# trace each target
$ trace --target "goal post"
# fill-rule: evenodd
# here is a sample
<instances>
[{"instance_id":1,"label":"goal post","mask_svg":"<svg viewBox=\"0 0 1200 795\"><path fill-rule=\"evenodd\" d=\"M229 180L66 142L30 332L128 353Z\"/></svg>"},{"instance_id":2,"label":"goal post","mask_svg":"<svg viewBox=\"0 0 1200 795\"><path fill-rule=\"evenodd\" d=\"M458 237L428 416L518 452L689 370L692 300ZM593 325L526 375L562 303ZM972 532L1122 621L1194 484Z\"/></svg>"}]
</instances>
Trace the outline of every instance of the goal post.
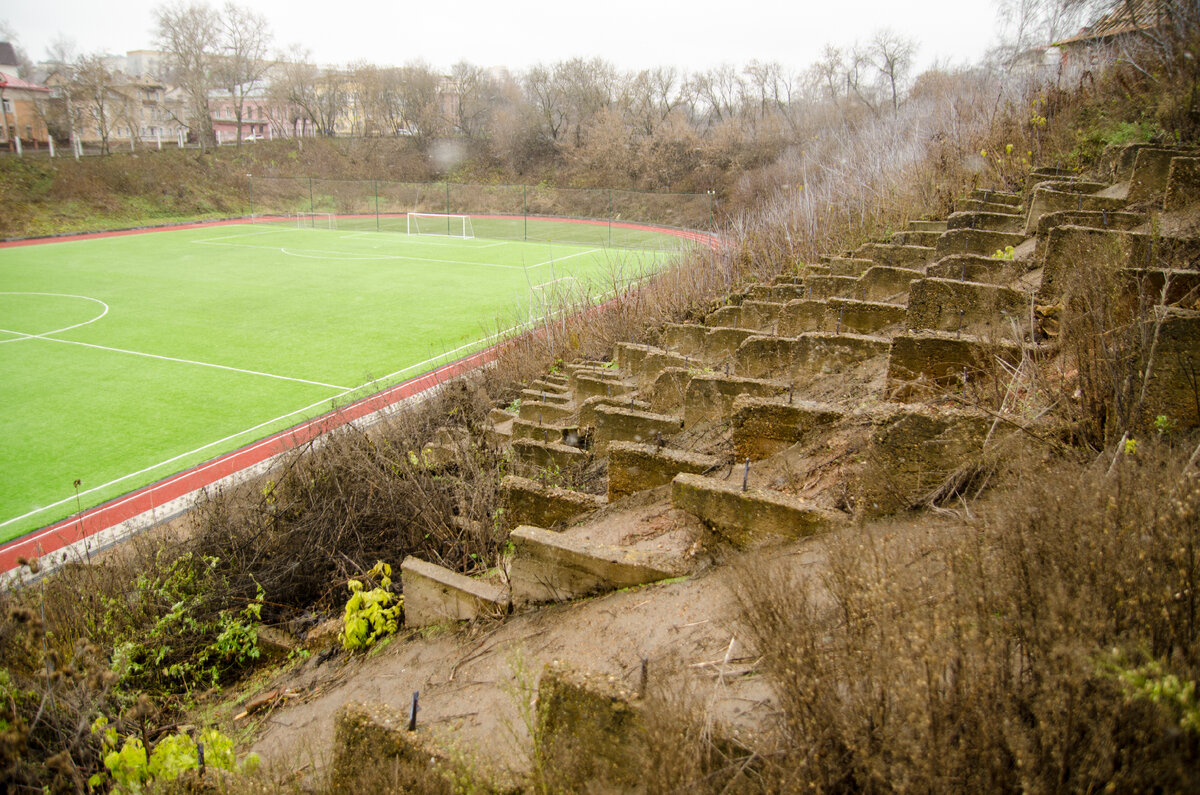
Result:
<instances>
[{"instance_id":1,"label":"goal post","mask_svg":"<svg viewBox=\"0 0 1200 795\"><path fill-rule=\"evenodd\" d=\"M336 215L332 213L301 212L296 214L296 228L327 229L337 229Z\"/></svg>"},{"instance_id":2,"label":"goal post","mask_svg":"<svg viewBox=\"0 0 1200 795\"><path fill-rule=\"evenodd\" d=\"M407 212L406 217L406 232L411 235L430 235L456 237L467 239L474 238L471 216L467 215L439 213Z\"/></svg>"}]
</instances>

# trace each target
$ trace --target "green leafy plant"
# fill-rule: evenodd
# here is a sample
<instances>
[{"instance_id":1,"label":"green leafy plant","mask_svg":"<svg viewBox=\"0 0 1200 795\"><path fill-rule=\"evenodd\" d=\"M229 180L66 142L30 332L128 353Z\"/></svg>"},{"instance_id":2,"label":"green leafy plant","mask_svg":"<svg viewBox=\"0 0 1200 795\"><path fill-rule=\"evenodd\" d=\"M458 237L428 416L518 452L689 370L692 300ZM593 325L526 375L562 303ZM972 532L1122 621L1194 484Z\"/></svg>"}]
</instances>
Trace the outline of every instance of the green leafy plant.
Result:
<instances>
[{"instance_id":1,"label":"green leafy plant","mask_svg":"<svg viewBox=\"0 0 1200 795\"><path fill-rule=\"evenodd\" d=\"M364 584L358 580L350 580L348 585L351 595L345 606L342 631L338 637L346 651L367 650L380 639L396 632L402 608L402 599L390 592L392 570L390 565L379 560L366 575L379 581L379 585L369 590L364 590Z\"/></svg>"},{"instance_id":2,"label":"green leafy plant","mask_svg":"<svg viewBox=\"0 0 1200 795\"><path fill-rule=\"evenodd\" d=\"M148 751L142 739L134 736L125 737L123 741L115 728L109 726L107 718L101 717L92 724L92 732L101 738L105 771L94 774L87 783L95 789L111 781L116 792L141 793L149 784L174 781L187 772L200 769L201 747L203 751L204 766L236 773L252 773L259 764L259 757L251 752L239 765L234 750L233 740L212 727L201 732L199 743L190 735L182 731L164 737Z\"/></svg>"},{"instance_id":3,"label":"green leafy plant","mask_svg":"<svg viewBox=\"0 0 1200 795\"><path fill-rule=\"evenodd\" d=\"M1174 674L1167 673L1159 661L1151 660L1141 665L1133 666L1115 649L1111 657L1100 664L1101 671L1115 677L1120 683L1127 697L1132 700L1146 700L1159 706L1171 713L1182 729L1200 735L1200 699L1197 695L1196 682L1182 680Z\"/></svg>"},{"instance_id":4,"label":"green leafy plant","mask_svg":"<svg viewBox=\"0 0 1200 795\"><path fill-rule=\"evenodd\" d=\"M1005 247L1004 249L998 249L993 255L993 257L1002 259L1013 260L1015 257L1015 251L1014 247L1010 245Z\"/></svg>"}]
</instances>

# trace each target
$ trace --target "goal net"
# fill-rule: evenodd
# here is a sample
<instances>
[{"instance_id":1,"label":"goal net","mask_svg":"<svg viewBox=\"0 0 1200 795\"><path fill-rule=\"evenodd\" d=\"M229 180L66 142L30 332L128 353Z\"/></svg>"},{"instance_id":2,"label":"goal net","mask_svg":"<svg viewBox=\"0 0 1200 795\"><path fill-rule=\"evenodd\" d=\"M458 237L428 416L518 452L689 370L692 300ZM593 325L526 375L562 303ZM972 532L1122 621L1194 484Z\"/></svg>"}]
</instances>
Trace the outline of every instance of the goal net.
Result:
<instances>
[{"instance_id":1,"label":"goal net","mask_svg":"<svg viewBox=\"0 0 1200 795\"><path fill-rule=\"evenodd\" d=\"M336 229L337 227L335 214L329 213L296 213L296 224L297 228L331 229Z\"/></svg>"},{"instance_id":2,"label":"goal net","mask_svg":"<svg viewBox=\"0 0 1200 795\"><path fill-rule=\"evenodd\" d=\"M470 216L454 214L407 212L406 228L408 234L459 237L465 239L474 238L473 230Z\"/></svg>"}]
</instances>

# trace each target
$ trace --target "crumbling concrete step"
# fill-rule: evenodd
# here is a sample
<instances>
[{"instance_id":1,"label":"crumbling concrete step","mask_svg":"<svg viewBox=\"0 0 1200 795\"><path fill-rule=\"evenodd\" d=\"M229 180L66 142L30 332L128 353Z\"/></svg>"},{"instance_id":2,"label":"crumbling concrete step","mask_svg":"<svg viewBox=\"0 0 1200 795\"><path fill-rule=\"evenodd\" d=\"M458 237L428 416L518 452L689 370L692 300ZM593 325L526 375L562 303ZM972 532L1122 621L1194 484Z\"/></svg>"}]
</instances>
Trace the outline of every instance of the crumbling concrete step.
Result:
<instances>
[{"instance_id":1,"label":"crumbling concrete step","mask_svg":"<svg viewBox=\"0 0 1200 795\"><path fill-rule=\"evenodd\" d=\"M512 422L510 431L512 439L521 438L532 439L547 442L554 442L579 446L571 441L580 438L580 431L577 423L539 423L515 418Z\"/></svg>"},{"instance_id":2,"label":"crumbling concrete step","mask_svg":"<svg viewBox=\"0 0 1200 795\"><path fill-rule=\"evenodd\" d=\"M704 325L711 327L724 327L737 328L741 326L742 307L739 305L730 305L721 307L707 315L704 319Z\"/></svg>"},{"instance_id":3,"label":"crumbling concrete step","mask_svg":"<svg viewBox=\"0 0 1200 795\"><path fill-rule=\"evenodd\" d=\"M499 617L508 613L509 599L505 588L468 577L445 568L410 556L404 559L401 566L401 579L404 603L404 626L412 628L463 620L473 620L480 617Z\"/></svg>"},{"instance_id":4,"label":"crumbling concrete step","mask_svg":"<svg viewBox=\"0 0 1200 795\"><path fill-rule=\"evenodd\" d=\"M576 413L573 405L532 400L522 400L519 411L519 418L540 424L545 423L555 423L570 419Z\"/></svg>"},{"instance_id":5,"label":"crumbling concrete step","mask_svg":"<svg viewBox=\"0 0 1200 795\"><path fill-rule=\"evenodd\" d=\"M924 270L891 266L876 265L866 271L860 278L857 289L848 296L862 300L876 301L907 293L911 282L924 276Z\"/></svg>"},{"instance_id":6,"label":"crumbling concrete step","mask_svg":"<svg viewBox=\"0 0 1200 795\"><path fill-rule=\"evenodd\" d=\"M494 426L512 420L516 415L500 408L494 408L489 411L488 419Z\"/></svg>"},{"instance_id":7,"label":"crumbling concrete step","mask_svg":"<svg viewBox=\"0 0 1200 795\"><path fill-rule=\"evenodd\" d=\"M662 349L652 346L626 342L619 342L614 345L614 359L620 372L632 375L636 375L643 359L650 354L663 351Z\"/></svg>"},{"instance_id":8,"label":"crumbling concrete step","mask_svg":"<svg viewBox=\"0 0 1200 795\"><path fill-rule=\"evenodd\" d=\"M637 385L640 392L648 394L660 373L668 367L688 369L696 360L682 354L660 350L647 355L642 361L635 374Z\"/></svg>"},{"instance_id":9,"label":"crumbling concrete step","mask_svg":"<svg viewBox=\"0 0 1200 795\"><path fill-rule=\"evenodd\" d=\"M966 382L973 382L996 371L1001 362L1010 366L1020 362L1024 352L1020 346L1012 342L984 341L969 335L959 335L943 332L921 332L913 334L902 334L893 338L890 350L887 375L888 398L897 400L926 399L959 388Z\"/></svg>"},{"instance_id":10,"label":"crumbling concrete step","mask_svg":"<svg viewBox=\"0 0 1200 795\"><path fill-rule=\"evenodd\" d=\"M873 259L877 264L908 268L918 268L923 266L931 259L935 252L934 247L884 244L875 243L862 245L855 253L856 257Z\"/></svg>"},{"instance_id":11,"label":"crumbling concrete step","mask_svg":"<svg viewBox=\"0 0 1200 795\"><path fill-rule=\"evenodd\" d=\"M687 385L697 370L684 367L666 367L658 374L650 390L650 402L652 410L657 413L666 414L672 413L683 406Z\"/></svg>"},{"instance_id":12,"label":"crumbling concrete step","mask_svg":"<svg viewBox=\"0 0 1200 795\"><path fill-rule=\"evenodd\" d=\"M806 332L795 337L750 337L738 350L736 364L738 374L752 378L778 378L789 382L823 373L838 372L872 358L887 355L890 341L882 337L845 333Z\"/></svg>"},{"instance_id":13,"label":"crumbling concrete step","mask_svg":"<svg viewBox=\"0 0 1200 795\"><path fill-rule=\"evenodd\" d=\"M505 477L501 484L502 524L506 528L529 524L547 528L551 528L603 506L606 502L603 497L582 493L544 484L522 477L510 475Z\"/></svg>"},{"instance_id":14,"label":"crumbling concrete step","mask_svg":"<svg viewBox=\"0 0 1200 795\"><path fill-rule=\"evenodd\" d=\"M529 387L531 389L552 394L569 395L569 386L565 383L560 383L548 380L543 378L530 382Z\"/></svg>"},{"instance_id":15,"label":"crumbling concrete step","mask_svg":"<svg viewBox=\"0 0 1200 795\"><path fill-rule=\"evenodd\" d=\"M736 460L761 460L805 439L813 430L832 425L844 417L844 411L831 405L801 400L790 403L773 398L760 398L742 395L733 402L732 437Z\"/></svg>"},{"instance_id":16,"label":"crumbling concrete step","mask_svg":"<svg viewBox=\"0 0 1200 795\"><path fill-rule=\"evenodd\" d=\"M787 384L775 381L737 376L727 376L716 374L696 374L688 381L684 394L684 426L688 428L702 422L719 420L729 416L735 396L743 394L762 396L772 396L787 392L789 388Z\"/></svg>"},{"instance_id":17,"label":"crumbling concrete step","mask_svg":"<svg viewBox=\"0 0 1200 795\"><path fill-rule=\"evenodd\" d=\"M978 463L983 450L984 441L991 432L994 439L1009 432L1006 427L999 427L993 418L982 412L914 405L900 406L889 405L881 408L872 417L873 428L868 457L870 466L855 487L857 507L870 516L887 515L925 502L955 473Z\"/></svg>"},{"instance_id":18,"label":"crumbling concrete step","mask_svg":"<svg viewBox=\"0 0 1200 795\"><path fill-rule=\"evenodd\" d=\"M708 315L705 319L705 324L711 328L729 328L755 331L761 333L771 333L785 303L773 301L746 300L741 305L721 307Z\"/></svg>"},{"instance_id":19,"label":"crumbling concrete step","mask_svg":"<svg viewBox=\"0 0 1200 795\"><path fill-rule=\"evenodd\" d=\"M828 302L823 299L815 300L802 299L788 302L780 312L776 332L782 337L795 337L805 332L823 330Z\"/></svg>"},{"instance_id":20,"label":"crumbling concrete step","mask_svg":"<svg viewBox=\"0 0 1200 795\"><path fill-rule=\"evenodd\" d=\"M1074 226L1059 226L1050 231L1044 256L1042 281L1038 291L1039 302L1045 304L1054 303L1062 294L1065 283L1062 276L1071 272L1075 263L1085 259L1094 265L1115 269L1134 267L1195 267L1195 263L1200 260L1200 238L1161 237L1125 231L1096 229Z\"/></svg>"},{"instance_id":21,"label":"crumbling concrete step","mask_svg":"<svg viewBox=\"0 0 1200 795\"><path fill-rule=\"evenodd\" d=\"M561 406L565 406L569 405L573 402L570 394L556 391L552 392L547 392L534 389L523 389L520 394L522 403L529 402L535 402L548 403Z\"/></svg>"},{"instance_id":22,"label":"crumbling concrete step","mask_svg":"<svg viewBox=\"0 0 1200 795\"><path fill-rule=\"evenodd\" d=\"M1098 196L1073 191L1059 190L1043 185L1035 187L1030 203L1030 209L1024 231L1028 237L1036 234L1041 217L1049 213L1067 211L1103 211L1110 212L1122 210L1127 203L1126 199L1114 197Z\"/></svg>"},{"instance_id":23,"label":"crumbling concrete step","mask_svg":"<svg viewBox=\"0 0 1200 795\"><path fill-rule=\"evenodd\" d=\"M1013 206L999 202L987 202L975 199L967 199L954 203L957 211L962 212L966 211L975 212L1001 213L1012 212Z\"/></svg>"},{"instance_id":24,"label":"crumbling concrete step","mask_svg":"<svg viewBox=\"0 0 1200 795\"><path fill-rule=\"evenodd\" d=\"M979 229L950 229L939 238L936 248L936 255L938 259L956 254L970 254L993 255L1009 246L1016 248L1024 241L1025 235L1018 233L1004 232Z\"/></svg>"},{"instance_id":25,"label":"crumbling concrete step","mask_svg":"<svg viewBox=\"0 0 1200 795\"><path fill-rule=\"evenodd\" d=\"M620 441L649 443L668 438L680 432L683 426L683 417L641 411L620 406L601 406L596 409L596 418L593 442L596 454L600 456L604 455L610 443Z\"/></svg>"},{"instance_id":26,"label":"crumbling concrete step","mask_svg":"<svg viewBox=\"0 0 1200 795\"><path fill-rule=\"evenodd\" d=\"M1020 274L1015 262L1009 259L969 254L946 257L928 267L927 272L928 277L995 284L1004 284L1010 282Z\"/></svg>"},{"instance_id":27,"label":"crumbling concrete step","mask_svg":"<svg viewBox=\"0 0 1200 795\"><path fill-rule=\"evenodd\" d=\"M609 446L608 487L608 501L612 502L628 495L670 483L675 476L681 472L701 474L714 469L724 462L718 457L648 444L629 442L614 442Z\"/></svg>"},{"instance_id":28,"label":"crumbling concrete step","mask_svg":"<svg viewBox=\"0 0 1200 795\"><path fill-rule=\"evenodd\" d=\"M1123 230L1131 230L1145 223L1147 219L1146 214L1121 211L1110 211L1070 210L1043 214L1037 224L1037 234L1039 246L1045 248L1051 229L1060 226L1079 226L1100 229Z\"/></svg>"},{"instance_id":29,"label":"crumbling concrete step","mask_svg":"<svg viewBox=\"0 0 1200 795\"><path fill-rule=\"evenodd\" d=\"M830 275L841 276L859 276L869 268L876 263L872 259L862 258L840 257L830 257L827 261Z\"/></svg>"},{"instance_id":30,"label":"crumbling concrete step","mask_svg":"<svg viewBox=\"0 0 1200 795\"><path fill-rule=\"evenodd\" d=\"M947 222L944 220L914 220L908 222L907 228L916 231L929 231L944 232L947 228Z\"/></svg>"},{"instance_id":31,"label":"crumbling concrete step","mask_svg":"<svg viewBox=\"0 0 1200 795\"><path fill-rule=\"evenodd\" d=\"M560 601L667 579L681 572L670 571L662 562L644 552L585 541L532 526L520 526L509 535L513 550L509 571L509 578L513 603L517 605L541 602Z\"/></svg>"},{"instance_id":32,"label":"crumbling concrete step","mask_svg":"<svg viewBox=\"0 0 1200 795\"><path fill-rule=\"evenodd\" d=\"M1033 169L1025 179L1025 192L1028 193L1038 184L1045 181L1052 180L1062 181L1067 180L1076 180L1080 178L1076 172L1070 169L1062 167L1057 167L1047 166Z\"/></svg>"},{"instance_id":33,"label":"crumbling concrete step","mask_svg":"<svg viewBox=\"0 0 1200 795\"><path fill-rule=\"evenodd\" d=\"M521 475L534 474L543 470L565 470L584 466L588 460L588 454L578 448L553 442L549 443L531 439L514 439L510 447L513 458L513 471Z\"/></svg>"},{"instance_id":34,"label":"crumbling concrete step","mask_svg":"<svg viewBox=\"0 0 1200 795\"><path fill-rule=\"evenodd\" d=\"M1029 300L1022 294L1004 286L975 282L965 282L954 279L926 278L913 282L910 290L906 321L908 329L931 329L958 333L983 326L991 326L1005 335L1021 334L1024 327L1028 326Z\"/></svg>"},{"instance_id":35,"label":"crumbling concrete step","mask_svg":"<svg viewBox=\"0 0 1200 795\"><path fill-rule=\"evenodd\" d=\"M1194 428L1200 424L1200 411L1197 407L1197 374L1200 368L1200 312L1175 309L1169 309L1157 330L1157 346L1154 366L1146 382L1146 398L1143 404L1142 426L1148 433L1154 427L1158 416L1165 416L1180 429Z\"/></svg>"},{"instance_id":36,"label":"crumbling concrete step","mask_svg":"<svg viewBox=\"0 0 1200 795\"><path fill-rule=\"evenodd\" d=\"M619 397L611 396L596 396L588 399L579 407L578 420L580 428L594 428L597 421L596 411L603 406L620 406L628 409L642 411L650 411L652 407L648 402L638 399L635 393L628 393Z\"/></svg>"},{"instance_id":37,"label":"crumbling concrete step","mask_svg":"<svg viewBox=\"0 0 1200 795\"><path fill-rule=\"evenodd\" d=\"M823 328L838 334L844 332L871 335L886 327L905 322L907 307L903 304L832 298L827 302Z\"/></svg>"},{"instance_id":38,"label":"crumbling concrete step","mask_svg":"<svg viewBox=\"0 0 1200 795\"><path fill-rule=\"evenodd\" d=\"M1017 193L1006 192L987 189L976 189L971 192L968 198L986 202L1006 204L1014 207L1020 204L1022 199L1021 195Z\"/></svg>"},{"instance_id":39,"label":"crumbling concrete step","mask_svg":"<svg viewBox=\"0 0 1200 795\"><path fill-rule=\"evenodd\" d=\"M1171 212L1185 209L1200 201L1200 157L1177 157L1172 160L1168 174L1163 207L1165 211Z\"/></svg>"},{"instance_id":40,"label":"crumbling concrete step","mask_svg":"<svg viewBox=\"0 0 1200 795\"><path fill-rule=\"evenodd\" d=\"M772 490L752 488L742 491L742 477L731 477L727 480L682 473L672 480L672 505L695 515L722 541L742 547L774 537L793 539L824 531L843 520L842 515L815 506L805 500Z\"/></svg>"},{"instance_id":41,"label":"crumbling concrete step","mask_svg":"<svg viewBox=\"0 0 1200 795\"><path fill-rule=\"evenodd\" d=\"M550 372L543 375L543 380L561 387L567 387L569 383L568 377L562 373Z\"/></svg>"},{"instance_id":42,"label":"crumbling concrete step","mask_svg":"<svg viewBox=\"0 0 1200 795\"><path fill-rule=\"evenodd\" d=\"M1016 213L998 213L976 212L967 211L952 213L947 220L947 226L949 230L962 229L973 229L999 231L1013 233L1022 232L1025 226L1025 215Z\"/></svg>"},{"instance_id":43,"label":"crumbling concrete step","mask_svg":"<svg viewBox=\"0 0 1200 795\"><path fill-rule=\"evenodd\" d=\"M1109 179L1114 183L1129 181L1132 177L1137 154L1143 149L1175 149L1176 153L1181 155L1186 153L1182 147L1163 146L1163 144L1144 142L1133 143L1107 146L1102 153L1098 170L1102 178Z\"/></svg>"},{"instance_id":44,"label":"crumbling concrete step","mask_svg":"<svg viewBox=\"0 0 1200 795\"><path fill-rule=\"evenodd\" d=\"M899 245L913 245L930 247L935 245L938 237L943 233L939 231L925 231L906 230L893 233L888 242Z\"/></svg>"},{"instance_id":45,"label":"crumbling concrete step","mask_svg":"<svg viewBox=\"0 0 1200 795\"><path fill-rule=\"evenodd\" d=\"M813 276L806 279L807 290L799 297L805 299L821 299L833 296L841 296L848 297L855 294L859 286L859 282L856 277L848 276Z\"/></svg>"},{"instance_id":46,"label":"crumbling concrete step","mask_svg":"<svg viewBox=\"0 0 1200 795\"><path fill-rule=\"evenodd\" d=\"M1129 202L1139 202L1165 195L1168 179L1172 161L1183 154L1196 155L1195 149L1187 153L1171 148L1152 148L1148 147L1137 151L1130 179L1130 186L1127 198Z\"/></svg>"},{"instance_id":47,"label":"crumbling concrete step","mask_svg":"<svg viewBox=\"0 0 1200 795\"><path fill-rule=\"evenodd\" d=\"M682 355L693 357L698 357L703 346L704 337L709 331L708 327L697 324L665 324L662 334L662 343L664 347Z\"/></svg>"},{"instance_id":48,"label":"crumbling concrete step","mask_svg":"<svg viewBox=\"0 0 1200 795\"><path fill-rule=\"evenodd\" d=\"M576 373L573 378L576 400L582 402L589 398L601 396L620 397L636 390L636 384L609 377L600 377L588 374Z\"/></svg>"}]
</instances>

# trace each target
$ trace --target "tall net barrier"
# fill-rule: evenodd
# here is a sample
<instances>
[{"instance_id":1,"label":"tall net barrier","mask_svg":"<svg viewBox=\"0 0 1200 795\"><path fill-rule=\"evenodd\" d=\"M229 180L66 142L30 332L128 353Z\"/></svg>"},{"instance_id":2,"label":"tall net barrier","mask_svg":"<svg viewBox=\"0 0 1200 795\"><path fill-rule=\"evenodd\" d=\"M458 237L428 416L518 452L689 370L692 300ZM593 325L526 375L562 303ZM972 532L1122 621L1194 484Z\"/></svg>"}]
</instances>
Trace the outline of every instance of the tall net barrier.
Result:
<instances>
[{"instance_id":1,"label":"tall net barrier","mask_svg":"<svg viewBox=\"0 0 1200 795\"><path fill-rule=\"evenodd\" d=\"M327 226L326 216L332 216L339 230L411 233L410 214L422 214L422 234L434 227L428 216L444 215L447 235L462 234L461 216L468 216L475 238L545 241L627 248L658 248L673 244L672 240L640 227L650 226L699 231L712 229L713 216L712 197L708 194L659 193L601 189L578 189L537 186L442 183L416 183L308 178L253 177L249 183L251 212L256 222L295 225Z\"/></svg>"}]
</instances>

